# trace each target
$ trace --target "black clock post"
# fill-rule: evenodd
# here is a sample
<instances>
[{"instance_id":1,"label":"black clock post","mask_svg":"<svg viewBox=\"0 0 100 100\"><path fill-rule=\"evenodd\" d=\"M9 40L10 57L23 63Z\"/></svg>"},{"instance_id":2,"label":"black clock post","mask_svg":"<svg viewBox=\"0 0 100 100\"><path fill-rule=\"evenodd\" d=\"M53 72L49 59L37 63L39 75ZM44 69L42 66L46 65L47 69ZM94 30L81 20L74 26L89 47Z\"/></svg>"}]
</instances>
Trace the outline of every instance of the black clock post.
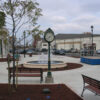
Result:
<instances>
[{"instance_id":1,"label":"black clock post","mask_svg":"<svg viewBox=\"0 0 100 100\"><path fill-rule=\"evenodd\" d=\"M52 76L51 69L51 65L50 52L50 43L48 43L48 71L47 76Z\"/></svg>"},{"instance_id":2,"label":"black clock post","mask_svg":"<svg viewBox=\"0 0 100 100\"><path fill-rule=\"evenodd\" d=\"M53 83L53 79L51 71L51 61L50 57L51 59L50 54L50 47L51 43L54 39L55 38L54 33L50 28L48 29L47 29L44 35L44 38L47 43L48 41L48 69L47 76L45 82L48 83Z\"/></svg>"}]
</instances>

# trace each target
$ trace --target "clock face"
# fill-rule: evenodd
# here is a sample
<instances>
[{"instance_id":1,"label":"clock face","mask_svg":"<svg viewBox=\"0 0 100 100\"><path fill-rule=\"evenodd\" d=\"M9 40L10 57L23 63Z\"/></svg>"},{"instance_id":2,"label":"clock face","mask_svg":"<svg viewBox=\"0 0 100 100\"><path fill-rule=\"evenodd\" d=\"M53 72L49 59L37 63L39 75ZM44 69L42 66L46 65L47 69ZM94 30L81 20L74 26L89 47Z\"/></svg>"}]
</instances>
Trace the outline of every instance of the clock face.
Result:
<instances>
[{"instance_id":1,"label":"clock face","mask_svg":"<svg viewBox=\"0 0 100 100\"><path fill-rule=\"evenodd\" d=\"M45 36L46 41L48 42L52 42L54 39L54 34L50 33L47 33Z\"/></svg>"}]
</instances>

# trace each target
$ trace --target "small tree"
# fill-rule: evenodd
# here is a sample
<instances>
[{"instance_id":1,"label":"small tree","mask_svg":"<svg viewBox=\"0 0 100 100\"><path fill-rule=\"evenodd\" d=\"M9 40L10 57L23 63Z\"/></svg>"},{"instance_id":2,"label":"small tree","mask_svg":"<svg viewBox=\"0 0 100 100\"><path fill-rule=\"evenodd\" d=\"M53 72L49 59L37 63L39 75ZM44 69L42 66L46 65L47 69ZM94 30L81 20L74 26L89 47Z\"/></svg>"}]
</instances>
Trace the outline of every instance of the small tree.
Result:
<instances>
[{"instance_id":1,"label":"small tree","mask_svg":"<svg viewBox=\"0 0 100 100\"><path fill-rule=\"evenodd\" d=\"M36 0L1 0L1 2L0 9L6 14L6 18L7 18L6 22L10 27L10 29L13 36L13 34L17 35L16 34L19 30L19 29L23 28L21 27L27 24L30 24L34 26L37 24L36 22L39 16L41 16L41 9L36 6L40 5L36 2L34 1Z\"/></svg>"},{"instance_id":2,"label":"small tree","mask_svg":"<svg viewBox=\"0 0 100 100\"><path fill-rule=\"evenodd\" d=\"M33 46L35 49L38 41L39 40L40 40L44 33L41 29L40 31L39 28L41 26L39 26L37 27L28 33L31 34L32 34L33 40Z\"/></svg>"},{"instance_id":3,"label":"small tree","mask_svg":"<svg viewBox=\"0 0 100 100\"><path fill-rule=\"evenodd\" d=\"M38 26L34 28L30 31L30 30L25 31L26 35L25 38L28 38L31 34L32 36L32 38L29 42L32 41L33 41L33 47L36 48L37 42L39 40L40 40L44 33L43 31L38 28L41 26ZM20 41L18 41L18 43L24 40L24 39L23 35ZM28 42L27 42L27 43L28 43Z\"/></svg>"},{"instance_id":4,"label":"small tree","mask_svg":"<svg viewBox=\"0 0 100 100\"><path fill-rule=\"evenodd\" d=\"M1 5L0 3L0 8L6 15L6 23L10 26L9 31L10 31L13 38L13 46L12 45L13 49L13 85L15 88L15 61L14 57L15 51L15 38L13 37L16 37L16 35L18 32L22 27L23 26L27 24L27 25L31 25L30 24L35 27L37 23L36 22L39 16L41 16L41 9L39 8L38 7L39 4L36 2L34 1L36 0L2 0L0 1Z\"/></svg>"},{"instance_id":5,"label":"small tree","mask_svg":"<svg viewBox=\"0 0 100 100\"><path fill-rule=\"evenodd\" d=\"M33 38L34 42L33 43L33 47L36 48L37 44L37 42L41 39L41 35L43 35L43 31L39 30L41 31L36 32L38 33L33 34Z\"/></svg>"}]
</instances>

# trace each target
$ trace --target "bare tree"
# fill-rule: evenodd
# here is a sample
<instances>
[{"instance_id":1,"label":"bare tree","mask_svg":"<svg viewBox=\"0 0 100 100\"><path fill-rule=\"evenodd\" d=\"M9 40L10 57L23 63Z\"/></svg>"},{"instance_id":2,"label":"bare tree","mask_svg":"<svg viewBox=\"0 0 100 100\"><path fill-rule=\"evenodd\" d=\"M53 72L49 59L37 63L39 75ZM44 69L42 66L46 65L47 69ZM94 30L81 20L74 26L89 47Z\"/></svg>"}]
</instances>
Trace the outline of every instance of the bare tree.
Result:
<instances>
[{"instance_id":1,"label":"bare tree","mask_svg":"<svg viewBox=\"0 0 100 100\"><path fill-rule=\"evenodd\" d=\"M35 27L36 23L37 24L36 22L39 16L41 16L41 9L39 8L38 7L39 4L36 2L34 1L36 0L1 0L1 2L0 9L3 10L1 11L5 13L6 17L6 25L7 23L10 27L9 31L10 30L12 31L11 33L16 35L16 34L19 30L19 29L23 28L21 27L27 24L30 24Z\"/></svg>"},{"instance_id":2,"label":"bare tree","mask_svg":"<svg viewBox=\"0 0 100 100\"><path fill-rule=\"evenodd\" d=\"M5 13L6 17L6 24L10 25L9 26L9 30L13 38L13 45L12 44L13 50L13 85L15 88L15 61L14 57L15 51L15 38L13 37L16 37L16 35L18 32L22 27L23 26L27 24L28 25L33 25L31 26L35 27L37 23L36 22L39 16L41 16L41 9L37 7L40 5L34 0L0 0L0 7L1 11Z\"/></svg>"}]
</instances>

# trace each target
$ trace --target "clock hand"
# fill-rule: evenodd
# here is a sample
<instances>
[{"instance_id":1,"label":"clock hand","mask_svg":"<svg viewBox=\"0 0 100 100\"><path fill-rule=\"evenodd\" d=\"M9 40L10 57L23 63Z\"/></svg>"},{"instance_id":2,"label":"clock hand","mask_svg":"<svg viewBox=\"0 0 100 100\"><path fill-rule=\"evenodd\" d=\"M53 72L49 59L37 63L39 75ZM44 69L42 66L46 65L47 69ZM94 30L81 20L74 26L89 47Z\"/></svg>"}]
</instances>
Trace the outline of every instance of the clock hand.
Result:
<instances>
[{"instance_id":1,"label":"clock hand","mask_svg":"<svg viewBox=\"0 0 100 100\"><path fill-rule=\"evenodd\" d=\"M48 37L51 38L51 36Z\"/></svg>"},{"instance_id":2,"label":"clock hand","mask_svg":"<svg viewBox=\"0 0 100 100\"><path fill-rule=\"evenodd\" d=\"M48 38L49 39L51 36L48 37Z\"/></svg>"}]
</instances>

